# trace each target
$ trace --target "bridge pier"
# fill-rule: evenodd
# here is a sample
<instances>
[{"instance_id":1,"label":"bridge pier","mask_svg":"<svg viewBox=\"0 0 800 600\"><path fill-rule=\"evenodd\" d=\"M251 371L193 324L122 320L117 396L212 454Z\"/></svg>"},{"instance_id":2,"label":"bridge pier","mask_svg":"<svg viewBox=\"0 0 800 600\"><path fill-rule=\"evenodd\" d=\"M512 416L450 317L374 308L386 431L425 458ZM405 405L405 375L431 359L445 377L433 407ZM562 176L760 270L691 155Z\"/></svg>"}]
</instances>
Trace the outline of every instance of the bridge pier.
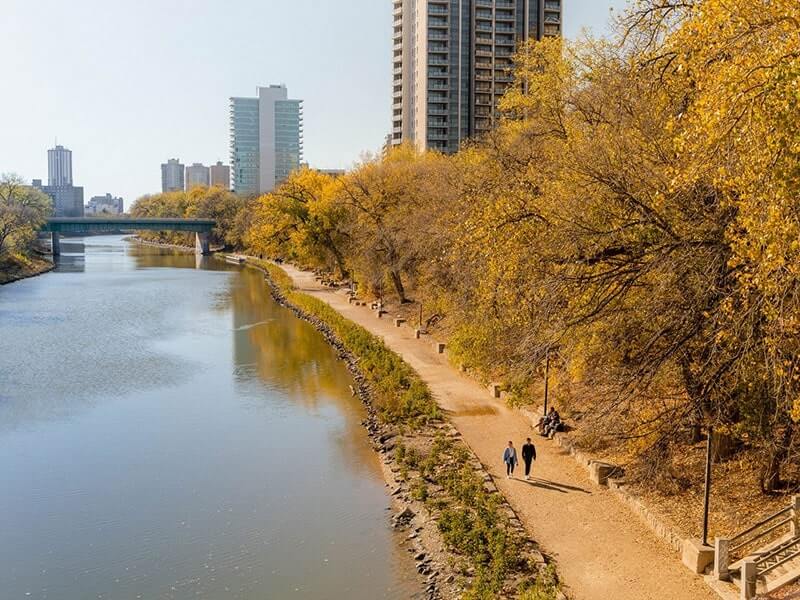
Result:
<instances>
[{"instance_id":1,"label":"bridge pier","mask_svg":"<svg viewBox=\"0 0 800 600\"><path fill-rule=\"evenodd\" d=\"M53 258L61 255L60 244L60 234L54 230L51 234L51 246Z\"/></svg>"},{"instance_id":2,"label":"bridge pier","mask_svg":"<svg viewBox=\"0 0 800 600\"><path fill-rule=\"evenodd\" d=\"M196 235L195 246L197 254L204 256L208 256L210 253L209 237L209 233L205 232L197 232Z\"/></svg>"}]
</instances>

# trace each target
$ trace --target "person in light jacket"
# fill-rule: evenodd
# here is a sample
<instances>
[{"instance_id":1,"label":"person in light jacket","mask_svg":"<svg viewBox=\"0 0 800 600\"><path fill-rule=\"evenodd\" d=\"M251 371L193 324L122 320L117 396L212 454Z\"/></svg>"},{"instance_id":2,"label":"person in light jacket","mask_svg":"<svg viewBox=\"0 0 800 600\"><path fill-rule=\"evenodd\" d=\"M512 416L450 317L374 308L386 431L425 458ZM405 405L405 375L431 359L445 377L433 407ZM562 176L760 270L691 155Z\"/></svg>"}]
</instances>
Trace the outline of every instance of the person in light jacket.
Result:
<instances>
[{"instance_id":1,"label":"person in light jacket","mask_svg":"<svg viewBox=\"0 0 800 600\"><path fill-rule=\"evenodd\" d=\"M514 469L518 461L517 456L516 450L513 445L513 441L509 441L508 446L505 450L503 456L503 460L506 465L507 474L507 478L511 478L513 475Z\"/></svg>"}]
</instances>

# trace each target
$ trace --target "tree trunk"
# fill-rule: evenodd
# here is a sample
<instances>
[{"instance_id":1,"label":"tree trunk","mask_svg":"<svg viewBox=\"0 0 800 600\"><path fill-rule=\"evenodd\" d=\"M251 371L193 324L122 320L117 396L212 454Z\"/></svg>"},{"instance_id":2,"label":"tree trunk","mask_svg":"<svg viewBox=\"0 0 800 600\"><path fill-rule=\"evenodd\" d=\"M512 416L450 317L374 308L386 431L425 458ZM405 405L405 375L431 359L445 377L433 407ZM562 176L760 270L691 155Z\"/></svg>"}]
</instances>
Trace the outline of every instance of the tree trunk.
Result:
<instances>
[{"instance_id":1,"label":"tree trunk","mask_svg":"<svg viewBox=\"0 0 800 600\"><path fill-rule=\"evenodd\" d=\"M330 249L334 257L341 274L342 279L349 279L349 273L345 265L344 259L341 253L335 245L331 241L330 245Z\"/></svg>"},{"instance_id":2,"label":"tree trunk","mask_svg":"<svg viewBox=\"0 0 800 600\"><path fill-rule=\"evenodd\" d=\"M784 483L781 478L781 469L788 455L789 450L794 430L794 425L790 422L784 426L782 433L777 434L770 452L765 469L761 479L761 483L762 491L766 494L772 494L783 487Z\"/></svg>"},{"instance_id":3,"label":"tree trunk","mask_svg":"<svg viewBox=\"0 0 800 600\"><path fill-rule=\"evenodd\" d=\"M735 452L737 448L737 441L732 436L715 432L714 438L712 441L712 460L715 464L721 462L731 457Z\"/></svg>"},{"instance_id":4,"label":"tree trunk","mask_svg":"<svg viewBox=\"0 0 800 600\"><path fill-rule=\"evenodd\" d=\"M693 374L690 367L691 359L687 354L681 359L681 365L684 388L692 405L692 420L690 434L690 443L695 444L700 442L704 437L702 434L704 424L708 410L707 400L702 393L702 386Z\"/></svg>"},{"instance_id":5,"label":"tree trunk","mask_svg":"<svg viewBox=\"0 0 800 600\"><path fill-rule=\"evenodd\" d=\"M394 286L399 298L400 303L403 304L408 302L406 297L404 288L400 274L394 270L390 270L390 275Z\"/></svg>"}]
</instances>

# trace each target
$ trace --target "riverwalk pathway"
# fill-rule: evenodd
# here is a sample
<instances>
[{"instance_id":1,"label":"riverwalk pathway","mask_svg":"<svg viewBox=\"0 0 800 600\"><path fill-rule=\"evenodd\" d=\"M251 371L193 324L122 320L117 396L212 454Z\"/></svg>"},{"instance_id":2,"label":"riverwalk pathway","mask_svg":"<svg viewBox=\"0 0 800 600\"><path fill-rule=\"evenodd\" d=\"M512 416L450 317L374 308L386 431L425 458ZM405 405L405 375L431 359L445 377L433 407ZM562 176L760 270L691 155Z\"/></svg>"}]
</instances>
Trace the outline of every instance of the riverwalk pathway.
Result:
<instances>
[{"instance_id":1,"label":"riverwalk pathway","mask_svg":"<svg viewBox=\"0 0 800 600\"><path fill-rule=\"evenodd\" d=\"M517 411L508 408L502 400L493 399L486 388L451 366L444 355L437 354L430 339L416 340L410 327L396 328L390 318L377 319L372 310L351 305L343 292L320 286L312 273L301 271L289 265L281 265L299 289L326 302L343 315L384 339L388 347L402 356L427 383L441 407L448 412L453 424L489 471L532 537L546 553L554 558L571 598L580 600L718 600L718 596L681 564L674 551L647 529L629 509L608 490L590 483L585 470L553 442L534 435L529 421ZM538 457L534 467L532 480L506 479L501 457L508 439L519 448L526 437L533 437Z\"/></svg>"}]
</instances>

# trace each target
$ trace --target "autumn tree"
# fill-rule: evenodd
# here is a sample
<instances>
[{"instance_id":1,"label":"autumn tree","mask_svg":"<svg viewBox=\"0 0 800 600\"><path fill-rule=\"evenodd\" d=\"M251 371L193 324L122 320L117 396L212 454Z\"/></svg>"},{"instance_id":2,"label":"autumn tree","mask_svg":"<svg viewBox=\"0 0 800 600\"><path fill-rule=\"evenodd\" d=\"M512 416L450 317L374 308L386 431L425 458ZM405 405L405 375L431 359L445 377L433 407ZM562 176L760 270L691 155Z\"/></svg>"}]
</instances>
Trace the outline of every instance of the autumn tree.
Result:
<instances>
[{"instance_id":1,"label":"autumn tree","mask_svg":"<svg viewBox=\"0 0 800 600\"><path fill-rule=\"evenodd\" d=\"M248 238L248 245L258 254L289 257L314 267L336 267L343 278L350 277L343 250L347 235L344 229L348 211L337 199L337 192L340 187L339 181L330 175L305 168L295 172L273 192L263 196L256 201L251 229Z\"/></svg>"},{"instance_id":2,"label":"autumn tree","mask_svg":"<svg viewBox=\"0 0 800 600\"><path fill-rule=\"evenodd\" d=\"M10 174L4 174L0 179L0 255L16 250L25 250L35 236L35 232L52 212L52 203L49 197L41 191L26 185L23 179L16 175Z\"/></svg>"},{"instance_id":3,"label":"autumn tree","mask_svg":"<svg viewBox=\"0 0 800 600\"><path fill-rule=\"evenodd\" d=\"M249 206L249 200L219 187L210 188L198 186L188 192L180 191L143 196L135 202L130 211L132 216L147 218L185 218L212 219L216 221L216 225L211 234L211 244L230 248L241 248L244 242L242 238L244 234L241 228L242 214ZM190 246L194 245L193 235L177 232L140 232L139 235L145 239Z\"/></svg>"},{"instance_id":4,"label":"autumn tree","mask_svg":"<svg viewBox=\"0 0 800 600\"><path fill-rule=\"evenodd\" d=\"M360 276L368 281L374 287L381 289L386 276L402 304L408 301L404 278L414 272L420 259L419 247L414 244L415 236L421 233L415 226L424 207L424 194L422 190L426 169L437 156L432 153L422 155L408 144L391 150L385 157L366 160L343 178L337 196L339 202L348 209L351 216L349 223L349 254Z\"/></svg>"}]
</instances>

